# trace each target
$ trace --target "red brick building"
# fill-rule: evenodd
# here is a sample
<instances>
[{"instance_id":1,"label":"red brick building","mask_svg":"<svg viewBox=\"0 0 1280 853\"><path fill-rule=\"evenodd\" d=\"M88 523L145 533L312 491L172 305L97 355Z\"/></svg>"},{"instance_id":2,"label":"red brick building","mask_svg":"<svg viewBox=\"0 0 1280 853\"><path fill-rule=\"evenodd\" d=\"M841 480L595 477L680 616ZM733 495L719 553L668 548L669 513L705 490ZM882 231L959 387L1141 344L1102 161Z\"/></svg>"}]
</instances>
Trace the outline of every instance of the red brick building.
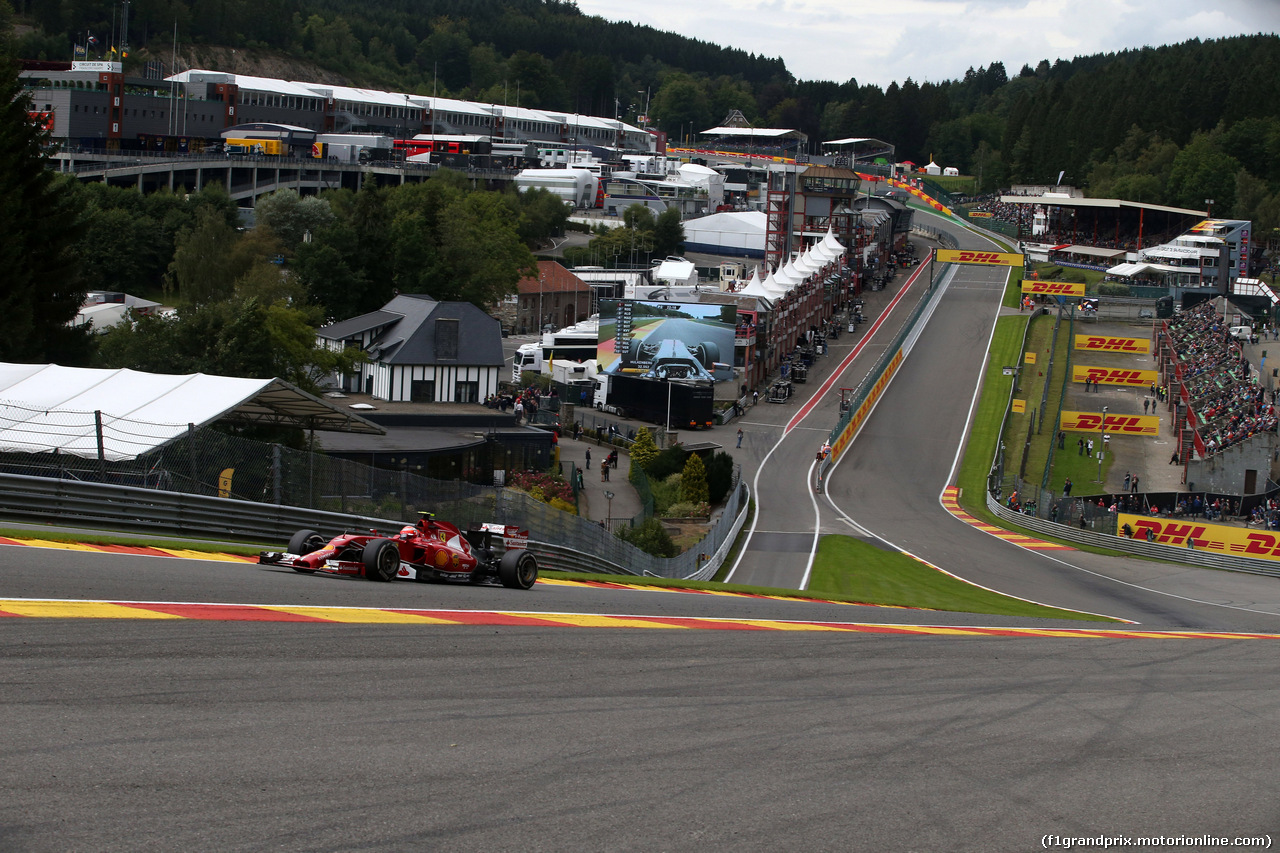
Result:
<instances>
[{"instance_id":1,"label":"red brick building","mask_svg":"<svg viewBox=\"0 0 1280 853\"><path fill-rule=\"evenodd\" d=\"M516 313L512 325L517 334L532 333L549 326L553 330L571 325L593 314L593 292L590 286L556 261L537 261L538 276L521 279L518 283Z\"/></svg>"}]
</instances>

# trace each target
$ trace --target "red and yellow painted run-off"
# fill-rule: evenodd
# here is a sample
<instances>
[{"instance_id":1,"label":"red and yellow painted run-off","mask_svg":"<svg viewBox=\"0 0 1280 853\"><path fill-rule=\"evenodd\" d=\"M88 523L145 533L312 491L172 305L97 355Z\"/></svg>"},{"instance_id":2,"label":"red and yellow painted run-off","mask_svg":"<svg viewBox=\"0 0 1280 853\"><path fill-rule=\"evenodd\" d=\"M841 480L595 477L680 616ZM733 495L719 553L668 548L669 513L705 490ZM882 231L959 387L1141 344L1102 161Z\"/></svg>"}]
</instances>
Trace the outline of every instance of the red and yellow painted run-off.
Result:
<instances>
[{"instance_id":1,"label":"red and yellow painted run-off","mask_svg":"<svg viewBox=\"0 0 1280 853\"><path fill-rule=\"evenodd\" d=\"M344 624L387 624L437 626L483 626L577 628L609 628L848 633L923 636L1103 639L1280 639L1278 634L1226 632L1169 631L916 625L573 613L540 613L501 611L481 611L198 603L17 599L0 599L0 617L78 619L175 620Z\"/></svg>"},{"instance_id":2,"label":"red and yellow painted run-off","mask_svg":"<svg viewBox=\"0 0 1280 853\"><path fill-rule=\"evenodd\" d=\"M176 557L180 558L245 563L257 563L257 557L174 548L165 548L149 546L95 544L64 542L33 538L0 537L0 545L14 545L86 552L109 553L144 556Z\"/></svg>"},{"instance_id":3,"label":"red and yellow painted run-off","mask_svg":"<svg viewBox=\"0 0 1280 853\"><path fill-rule=\"evenodd\" d=\"M1051 550L1068 551L1076 549L1066 545L1041 540L989 524L974 517L962 509L958 502L959 489L954 486L949 486L943 491L942 502L945 509L956 518L967 524L1017 546L1032 550Z\"/></svg>"},{"instance_id":4,"label":"red and yellow painted run-off","mask_svg":"<svg viewBox=\"0 0 1280 853\"><path fill-rule=\"evenodd\" d=\"M176 557L186 559L244 563L257 563L257 558L240 555L148 546L108 545L62 542L38 539L0 537L0 545L28 546L85 552L108 553L143 556ZM610 581L576 580L542 577L536 582L541 585L691 594L786 601L810 602L856 606L889 607L893 605L870 605L857 602L839 601L804 596L772 595L725 590L703 589Z\"/></svg>"}]
</instances>

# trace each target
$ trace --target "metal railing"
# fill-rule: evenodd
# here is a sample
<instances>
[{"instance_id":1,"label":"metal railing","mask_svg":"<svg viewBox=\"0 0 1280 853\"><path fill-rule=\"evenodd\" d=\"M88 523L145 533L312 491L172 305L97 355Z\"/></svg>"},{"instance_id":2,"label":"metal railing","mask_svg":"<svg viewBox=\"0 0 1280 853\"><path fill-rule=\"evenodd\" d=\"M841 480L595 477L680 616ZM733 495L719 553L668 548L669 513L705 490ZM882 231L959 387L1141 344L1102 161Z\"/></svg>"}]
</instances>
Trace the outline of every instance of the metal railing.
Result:
<instances>
[{"instance_id":1,"label":"metal railing","mask_svg":"<svg viewBox=\"0 0 1280 853\"><path fill-rule=\"evenodd\" d=\"M13 519L103 526L113 530L157 535L194 536L279 544L301 528L313 528L328 536L354 529L393 533L403 527L404 519L335 512L102 483L0 473L0 514ZM492 488L472 498L433 507L448 510L440 516L465 528L474 522L487 521L525 526L531 530L530 549L546 569L644 575L680 579L710 576L723 560L746 511L746 484L739 484L731 493L724 508L701 543L675 558L656 558L615 537L604 528L552 508L514 490Z\"/></svg>"},{"instance_id":2,"label":"metal railing","mask_svg":"<svg viewBox=\"0 0 1280 853\"><path fill-rule=\"evenodd\" d=\"M1160 544L1056 523L1013 511L1001 505L991 494L987 492L987 508L1010 525L1070 542L1118 551L1130 555L1147 557L1209 568L1280 577L1280 564L1268 560L1216 554L1187 548Z\"/></svg>"}]
</instances>

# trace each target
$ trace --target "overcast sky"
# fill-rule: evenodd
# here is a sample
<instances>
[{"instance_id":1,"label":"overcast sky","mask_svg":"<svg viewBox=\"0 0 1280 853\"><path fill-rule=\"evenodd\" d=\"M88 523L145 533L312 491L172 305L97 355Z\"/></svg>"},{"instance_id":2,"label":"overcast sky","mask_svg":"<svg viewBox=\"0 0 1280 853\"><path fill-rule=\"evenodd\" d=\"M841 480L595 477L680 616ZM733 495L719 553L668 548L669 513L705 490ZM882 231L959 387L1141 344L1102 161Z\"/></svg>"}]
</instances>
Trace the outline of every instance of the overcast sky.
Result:
<instances>
[{"instance_id":1,"label":"overcast sky","mask_svg":"<svg viewBox=\"0 0 1280 853\"><path fill-rule=\"evenodd\" d=\"M797 79L866 82L884 87L909 77L918 82L962 78L967 69L1001 61L1012 77L1026 64L1127 49L1251 33L1280 31L1280 0L638 0L576 0L580 11L612 20L626 20L771 57L781 57Z\"/></svg>"}]
</instances>

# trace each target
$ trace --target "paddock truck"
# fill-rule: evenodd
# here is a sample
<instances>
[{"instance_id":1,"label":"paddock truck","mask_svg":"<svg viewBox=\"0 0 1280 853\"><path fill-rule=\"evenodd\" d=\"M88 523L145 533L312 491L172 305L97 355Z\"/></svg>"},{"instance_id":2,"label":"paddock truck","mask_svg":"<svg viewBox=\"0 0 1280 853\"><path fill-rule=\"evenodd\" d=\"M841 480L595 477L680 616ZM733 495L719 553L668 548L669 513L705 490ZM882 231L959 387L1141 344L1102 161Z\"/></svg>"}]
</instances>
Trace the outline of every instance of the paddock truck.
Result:
<instances>
[{"instance_id":1,"label":"paddock truck","mask_svg":"<svg viewBox=\"0 0 1280 853\"><path fill-rule=\"evenodd\" d=\"M537 560L527 549L528 531L514 526L492 523L475 525L465 533L451 523L435 521L431 513L419 513L422 517L417 525L405 525L396 536L384 537L372 530L367 533L346 533L328 540L315 530L301 529L292 536L285 552L260 552L259 564L289 567L298 572L353 576L383 582L395 579L501 585L509 588L530 589L538 576Z\"/></svg>"},{"instance_id":2,"label":"paddock truck","mask_svg":"<svg viewBox=\"0 0 1280 853\"><path fill-rule=\"evenodd\" d=\"M714 390L711 382L660 381L622 373L600 376L601 385L596 397L596 408L602 411L611 411L622 417L631 417L662 425L670 411L671 429L695 429L708 428L714 425Z\"/></svg>"}]
</instances>

